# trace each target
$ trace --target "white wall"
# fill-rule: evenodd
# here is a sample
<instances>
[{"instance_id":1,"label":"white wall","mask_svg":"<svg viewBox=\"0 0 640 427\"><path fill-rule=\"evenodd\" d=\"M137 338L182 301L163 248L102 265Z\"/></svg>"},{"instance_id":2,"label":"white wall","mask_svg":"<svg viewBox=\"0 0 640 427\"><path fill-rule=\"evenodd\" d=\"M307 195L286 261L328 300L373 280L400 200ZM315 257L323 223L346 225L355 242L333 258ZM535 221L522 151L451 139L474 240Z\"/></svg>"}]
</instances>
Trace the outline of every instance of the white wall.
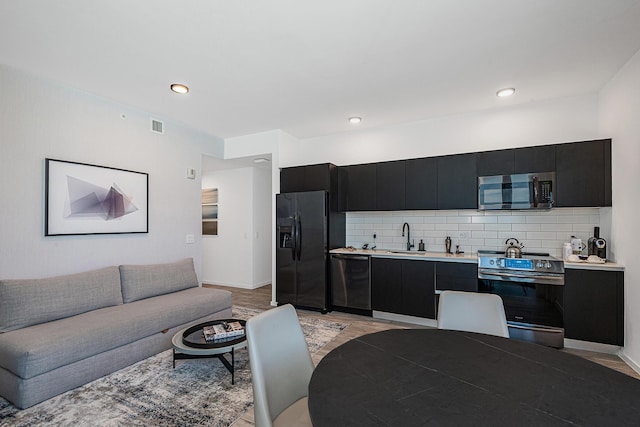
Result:
<instances>
[{"instance_id":1,"label":"white wall","mask_svg":"<svg viewBox=\"0 0 640 427\"><path fill-rule=\"evenodd\" d=\"M271 241L270 248L274 248L276 243L275 218L275 212L276 208L275 195L279 192L280 184L280 167L283 167L283 156L288 162L290 157L294 157L299 147L298 140L284 132L277 130L231 138L225 140L225 159L227 159L257 155L270 154L272 159L271 178L271 216L270 220L271 236ZM271 283L275 283L275 268L276 264L275 253L271 250ZM276 304L276 291L275 286L272 289L272 305Z\"/></svg>"},{"instance_id":2,"label":"white wall","mask_svg":"<svg viewBox=\"0 0 640 427\"><path fill-rule=\"evenodd\" d=\"M76 272L108 265L165 262L187 257L194 258L198 273L201 265L200 212L195 206L199 206L201 198L200 178L190 180L185 177L187 167L199 169L202 152L222 157L223 141L188 129L176 123L165 121L165 135L150 133L150 115L89 94L55 84L5 66L0 66L0 213L0 278L32 278ZM149 173L149 234L44 237L44 161L46 157L108 166ZM195 234L196 244L185 244L185 234Z\"/></svg>"},{"instance_id":3,"label":"white wall","mask_svg":"<svg viewBox=\"0 0 640 427\"><path fill-rule=\"evenodd\" d=\"M271 235L270 231L271 217L271 189L270 170L262 170L250 168L228 169L207 173L202 178L202 188L218 188L219 202L218 225L218 236L203 236L203 266L202 282L218 284L253 289L271 282Z\"/></svg>"},{"instance_id":4,"label":"white wall","mask_svg":"<svg viewBox=\"0 0 640 427\"><path fill-rule=\"evenodd\" d=\"M470 114L451 116L382 128L372 129L301 140L298 149L292 152L282 153L281 167L328 162L341 165L491 150L496 149L540 145L594 139L597 134L597 94L485 111Z\"/></svg>"},{"instance_id":5,"label":"white wall","mask_svg":"<svg viewBox=\"0 0 640 427\"><path fill-rule=\"evenodd\" d=\"M271 170L255 168L253 176L254 199L253 208L254 240L253 253L253 268L254 286L258 287L266 284L271 283L271 276L272 268L271 264L272 254L272 235L271 231L272 217L272 199Z\"/></svg>"},{"instance_id":6,"label":"white wall","mask_svg":"<svg viewBox=\"0 0 640 427\"><path fill-rule=\"evenodd\" d=\"M640 223L637 218L640 207L640 193L637 188L640 178L640 51L625 65L601 92L599 121L601 133L612 137L612 183L613 187L611 215L612 219L612 249L615 253L618 261L626 265L625 276L625 345L622 355L640 371L640 311L640 266L637 260Z\"/></svg>"}]
</instances>

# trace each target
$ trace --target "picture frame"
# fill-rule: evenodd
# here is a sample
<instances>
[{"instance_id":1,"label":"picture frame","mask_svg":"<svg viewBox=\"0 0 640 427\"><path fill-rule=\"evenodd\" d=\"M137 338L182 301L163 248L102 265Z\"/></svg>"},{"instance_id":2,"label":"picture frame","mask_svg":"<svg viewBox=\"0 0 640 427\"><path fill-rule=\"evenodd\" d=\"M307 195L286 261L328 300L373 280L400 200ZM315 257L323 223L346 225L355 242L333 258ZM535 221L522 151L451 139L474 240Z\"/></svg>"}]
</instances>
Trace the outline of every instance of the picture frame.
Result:
<instances>
[{"instance_id":1,"label":"picture frame","mask_svg":"<svg viewBox=\"0 0 640 427\"><path fill-rule=\"evenodd\" d=\"M45 236L140 233L148 233L148 174L119 168L46 158L45 163L45 217L44 232Z\"/></svg>"},{"instance_id":2,"label":"picture frame","mask_svg":"<svg viewBox=\"0 0 640 427\"><path fill-rule=\"evenodd\" d=\"M204 188L202 191L202 232L203 236L218 236L218 226L219 192L218 188Z\"/></svg>"}]
</instances>

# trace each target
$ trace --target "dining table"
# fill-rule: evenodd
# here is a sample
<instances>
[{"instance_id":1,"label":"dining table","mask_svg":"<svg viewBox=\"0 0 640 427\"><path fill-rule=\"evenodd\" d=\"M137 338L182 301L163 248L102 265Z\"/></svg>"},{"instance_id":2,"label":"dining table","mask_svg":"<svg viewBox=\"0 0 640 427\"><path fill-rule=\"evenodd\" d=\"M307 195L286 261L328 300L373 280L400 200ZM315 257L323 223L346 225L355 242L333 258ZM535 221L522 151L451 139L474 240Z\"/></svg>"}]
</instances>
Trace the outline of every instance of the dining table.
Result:
<instances>
[{"instance_id":1,"label":"dining table","mask_svg":"<svg viewBox=\"0 0 640 427\"><path fill-rule=\"evenodd\" d=\"M573 426L577 425L610 426L640 426L640 380L564 351L528 342L477 333L435 329L394 329L369 334L350 340L328 353L315 368L309 385L308 406L314 427L357 426Z\"/></svg>"}]
</instances>

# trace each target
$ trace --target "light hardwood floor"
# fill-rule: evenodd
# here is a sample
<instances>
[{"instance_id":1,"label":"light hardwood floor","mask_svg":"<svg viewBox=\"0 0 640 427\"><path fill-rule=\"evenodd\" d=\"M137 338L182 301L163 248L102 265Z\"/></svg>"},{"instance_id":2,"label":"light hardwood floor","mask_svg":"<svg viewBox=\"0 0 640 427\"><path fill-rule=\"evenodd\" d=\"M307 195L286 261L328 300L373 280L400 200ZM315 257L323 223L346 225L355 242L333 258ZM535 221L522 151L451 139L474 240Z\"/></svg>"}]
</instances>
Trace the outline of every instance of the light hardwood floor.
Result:
<instances>
[{"instance_id":1,"label":"light hardwood floor","mask_svg":"<svg viewBox=\"0 0 640 427\"><path fill-rule=\"evenodd\" d=\"M413 328L422 327L416 325L383 320L333 311L324 315L318 312L298 309L299 314L306 316L313 316L332 321L348 323L348 327L313 356L314 363L318 364L321 359L329 352L340 345L352 339L365 334L396 328ZM274 308L270 305L272 293L270 284L254 290L206 284L205 287L213 287L230 291L233 295L233 305L263 310ZM564 349L560 351L568 352L616 370L639 379L640 375L631 368L621 359L615 355L571 349ZM234 423L233 427L243 427L254 426L252 409Z\"/></svg>"}]
</instances>

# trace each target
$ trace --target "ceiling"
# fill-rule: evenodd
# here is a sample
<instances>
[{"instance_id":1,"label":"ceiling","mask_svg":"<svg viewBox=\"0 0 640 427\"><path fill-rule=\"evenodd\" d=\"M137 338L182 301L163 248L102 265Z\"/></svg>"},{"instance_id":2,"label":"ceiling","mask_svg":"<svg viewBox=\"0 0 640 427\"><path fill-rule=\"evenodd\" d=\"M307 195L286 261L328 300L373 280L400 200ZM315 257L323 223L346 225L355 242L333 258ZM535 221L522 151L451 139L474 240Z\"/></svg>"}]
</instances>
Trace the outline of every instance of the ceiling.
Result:
<instances>
[{"instance_id":1,"label":"ceiling","mask_svg":"<svg viewBox=\"0 0 640 427\"><path fill-rule=\"evenodd\" d=\"M111 0L107 1L65 0L0 1L0 63L146 111L159 118L174 120L224 139L278 128L300 139L354 130L347 120L351 115L364 118L356 129L378 127L434 117L596 92L640 49L640 0L239 0ZM185 83L192 89L188 95L176 95L168 89L173 82ZM515 86L517 93L507 100L495 97L497 89Z\"/></svg>"}]
</instances>

